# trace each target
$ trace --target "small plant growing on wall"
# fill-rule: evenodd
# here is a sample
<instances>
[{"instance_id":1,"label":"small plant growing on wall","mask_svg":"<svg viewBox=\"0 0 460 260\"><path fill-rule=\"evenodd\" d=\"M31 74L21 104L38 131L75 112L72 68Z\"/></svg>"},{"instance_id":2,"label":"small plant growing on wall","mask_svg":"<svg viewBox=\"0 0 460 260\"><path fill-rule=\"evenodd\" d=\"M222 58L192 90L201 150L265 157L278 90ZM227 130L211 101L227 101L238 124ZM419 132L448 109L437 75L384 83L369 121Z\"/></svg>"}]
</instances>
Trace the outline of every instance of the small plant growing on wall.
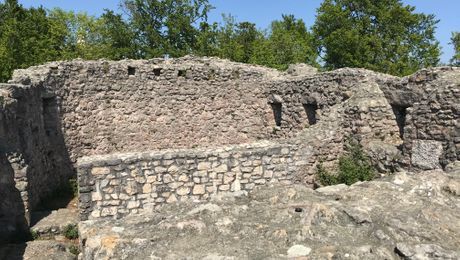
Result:
<instances>
[{"instance_id":1,"label":"small plant growing on wall","mask_svg":"<svg viewBox=\"0 0 460 260\"><path fill-rule=\"evenodd\" d=\"M30 230L30 237L32 240L36 240L40 239L40 236L38 232L34 230Z\"/></svg>"},{"instance_id":2,"label":"small plant growing on wall","mask_svg":"<svg viewBox=\"0 0 460 260\"><path fill-rule=\"evenodd\" d=\"M352 140L348 140L346 144L346 153L339 158L338 169L338 173L331 173L324 168L321 161L317 166L317 172L316 172L318 179L322 185L334 185L342 183L349 185L359 181L367 181L372 180L375 176L375 170L372 165L370 159L363 150L361 145L357 142Z\"/></svg>"},{"instance_id":3,"label":"small plant growing on wall","mask_svg":"<svg viewBox=\"0 0 460 260\"><path fill-rule=\"evenodd\" d=\"M66 225L63 231L63 234L66 238L71 240L79 238L78 237L78 230L77 226L73 224Z\"/></svg>"},{"instance_id":4,"label":"small plant growing on wall","mask_svg":"<svg viewBox=\"0 0 460 260\"><path fill-rule=\"evenodd\" d=\"M79 248L77 247L79 246L74 245L70 245L69 248L69 252L73 254L74 255L78 256L78 255L80 252Z\"/></svg>"}]
</instances>

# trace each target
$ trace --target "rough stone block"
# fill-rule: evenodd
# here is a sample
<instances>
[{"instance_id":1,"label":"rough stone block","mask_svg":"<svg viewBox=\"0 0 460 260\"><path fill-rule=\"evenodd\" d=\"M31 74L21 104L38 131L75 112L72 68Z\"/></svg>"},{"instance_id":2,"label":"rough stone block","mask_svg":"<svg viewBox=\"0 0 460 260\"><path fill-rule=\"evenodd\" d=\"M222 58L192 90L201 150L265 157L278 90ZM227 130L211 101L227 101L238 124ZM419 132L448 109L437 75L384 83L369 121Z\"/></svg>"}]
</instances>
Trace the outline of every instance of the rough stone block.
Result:
<instances>
[{"instance_id":1,"label":"rough stone block","mask_svg":"<svg viewBox=\"0 0 460 260\"><path fill-rule=\"evenodd\" d=\"M99 175L106 175L110 173L110 168L104 167L95 167L91 170L91 174L96 176Z\"/></svg>"},{"instance_id":2,"label":"rough stone block","mask_svg":"<svg viewBox=\"0 0 460 260\"><path fill-rule=\"evenodd\" d=\"M440 156L441 157L443 151L443 147L441 142L433 140L414 140L413 142L411 154L411 162L413 166L422 169L426 170L435 169L441 168L439 161Z\"/></svg>"},{"instance_id":3,"label":"rough stone block","mask_svg":"<svg viewBox=\"0 0 460 260\"><path fill-rule=\"evenodd\" d=\"M206 190L205 192L205 185L195 185L193 188L193 193L194 195L198 195L205 194Z\"/></svg>"}]
</instances>

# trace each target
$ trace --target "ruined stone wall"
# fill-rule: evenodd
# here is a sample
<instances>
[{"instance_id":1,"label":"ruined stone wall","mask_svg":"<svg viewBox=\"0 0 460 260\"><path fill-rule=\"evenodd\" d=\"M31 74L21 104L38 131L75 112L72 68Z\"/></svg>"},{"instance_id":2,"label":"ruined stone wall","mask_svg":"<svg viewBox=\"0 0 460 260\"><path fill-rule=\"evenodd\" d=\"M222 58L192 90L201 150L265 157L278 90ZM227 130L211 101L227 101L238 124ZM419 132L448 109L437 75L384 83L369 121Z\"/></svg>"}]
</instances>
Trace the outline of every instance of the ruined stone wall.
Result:
<instances>
[{"instance_id":1,"label":"ruined stone wall","mask_svg":"<svg viewBox=\"0 0 460 260\"><path fill-rule=\"evenodd\" d=\"M264 146L233 147L222 150L206 150L192 149L184 151L178 151L138 154L115 154L107 156L93 156L82 158L78 165L80 184L80 205L83 218L92 217L123 216L130 213L136 213L145 208L150 209L168 202L174 202L180 199L206 200L212 194L223 191L250 190L255 186L273 180L291 183L302 183L313 187L315 179L316 166L321 160L325 167L332 169L337 166L337 160L343 151L347 138L352 137L359 141L365 148L374 153L372 158L381 166L382 172L391 170L393 159L385 156L397 156L399 152L396 148L401 142L394 114L383 93L375 82L363 82L350 89L348 99L327 107L327 111L317 123L304 129L295 137L275 142ZM288 100L288 95L280 95L277 101Z\"/></svg>"},{"instance_id":2,"label":"ruined stone wall","mask_svg":"<svg viewBox=\"0 0 460 260\"><path fill-rule=\"evenodd\" d=\"M195 147L216 147L221 145L246 143L268 138L272 131L274 118L265 93L265 81L279 73L274 70L213 59L193 59L184 58L176 60L122 61L118 62L100 61L78 61L54 63L16 72L12 81L44 86L60 98L60 113L66 144L73 160L83 156L121 152L143 151L153 149L190 148ZM34 75L35 70L39 72L38 76Z\"/></svg>"},{"instance_id":3,"label":"ruined stone wall","mask_svg":"<svg viewBox=\"0 0 460 260\"><path fill-rule=\"evenodd\" d=\"M421 169L432 169L444 167L450 162L460 159L460 67L441 67L422 70L410 76L391 81L385 80L379 82L380 87L384 92L388 101L393 107L396 113L402 113L403 117L398 119L404 143L402 147L404 157L404 166Z\"/></svg>"},{"instance_id":4,"label":"ruined stone wall","mask_svg":"<svg viewBox=\"0 0 460 260\"><path fill-rule=\"evenodd\" d=\"M263 185L272 181L276 181L288 184L293 183L295 174L307 161L306 154L301 154L295 145L262 142L257 144L224 147L217 149L193 149L110 155L86 157L79 160L78 168L80 191L80 213L82 219L105 217L121 217L128 214L143 211L151 211L163 204L186 200L205 200L216 194L224 192L250 191L257 185Z\"/></svg>"},{"instance_id":5,"label":"ruined stone wall","mask_svg":"<svg viewBox=\"0 0 460 260\"><path fill-rule=\"evenodd\" d=\"M283 73L271 69L212 58L185 57L171 60L158 59L143 61L83 61L55 62L15 72L11 82L22 85L3 87L8 103L1 112L0 145L9 149L5 154L15 175L16 185L24 201L35 204L50 190L58 186L61 180L67 178L78 158L85 157L78 165L83 216L123 215L144 208L181 198L204 199L210 196L214 183L223 182L220 165L227 165L228 175L240 171L238 166L233 167L217 148L228 145L249 144L263 140L274 141L274 146L289 147L289 153L273 154L280 162L263 159L271 148L262 147L230 148L230 156L244 152L243 159L253 162L262 160L263 173L272 171L268 167L280 168L278 175L289 176L290 181L313 185L316 166L320 160L332 169L343 152L344 142L349 136L357 139L371 155L380 172L393 171L398 162L408 167L437 168L459 158L459 68L441 68L424 70L409 77L400 78L360 69L342 69L318 74L310 68L291 69ZM258 177L255 165L247 180L248 186L241 184L242 189L268 181L271 177ZM179 181L179 174L162 165L167 161L188 174L191 181ZM155 156L125 161L125 153L132 152L144 156L142 152L151 150ZM206 176L196 176L198 163L211 163ZM141 164L149 165L138 180L132 174L131 168L143 169ZM149 171L153 171L156 181L150 178L152 191L144 192ZM201 184L205 183L205 194L193 194L193 188ZM135 195L125 190L127 183L135 183ZM179 188L176 184L189 189L186 195L178 195ZM157 193L154 189L167 186L173 190ZM227 189L232 184L223 183L215 189ZM174 153L163 150L173 148L187 149ZM173 176L173 181L164 182L164 176ZM189 159L183 161L184 150ZM163 166L165 172L155 170ZM285 181L281 177L272 178Z\"/></svg>"},{"instance_id":6,"label":"ruined stone wall","mask_svg":"<svg viewBox=\"0 0 460 260\"><path fill-rule=\"evenodd\" d=\"M11 191L1 197L2 201L0 216L9 216L17 219L20 226L30 221L30 211L37 206L41 199L48 195L73 175L72 167L66 155L67 154L60 131L59 119L56 112L57 107L49 101L53 100L43 89L20 85L2 84L0 88L0 157L1 165L0 176L1 182L5 189ZM12 186L10 180L14 181ZM18 214L23 216L18 218Z\"/></svg>"},{"instance_id":7,"label":"ruined stone wall","mask_svg":"<svg viewBox=\"0 0 460 260\"><path fill-rule=\"evenodd\" d=\"M381 81L391 81L399 78L388 75L376 73L365 69L353 69L345 68L323 73L319 73L306 75L302 75L295 77L287 77L276 80L270 82L267 95L270 103L278 103L281 105L282 113L280 128L281 135L287 137L294 137L301 131L320 121L322 117L328 116L330 112L330 108L347 100L357 91L355 91L361 84L371 85L376 83L378 78ZM366 87L362 91L367 92Z\"/></svg>"},{"instance_id":8,"label":"ruined stone wall","mask_svg":"<svg viewBox=\"0 0 460 260\"><path fill-rule=\"evenodd\" d=\"M28 226L25 213L23 198L21 197L21 193L16 186L14 172L4 153L0 153L0 245L9 242L14 238L19 237L22 232L26 230Z\"/></svg>"}]
</instances>

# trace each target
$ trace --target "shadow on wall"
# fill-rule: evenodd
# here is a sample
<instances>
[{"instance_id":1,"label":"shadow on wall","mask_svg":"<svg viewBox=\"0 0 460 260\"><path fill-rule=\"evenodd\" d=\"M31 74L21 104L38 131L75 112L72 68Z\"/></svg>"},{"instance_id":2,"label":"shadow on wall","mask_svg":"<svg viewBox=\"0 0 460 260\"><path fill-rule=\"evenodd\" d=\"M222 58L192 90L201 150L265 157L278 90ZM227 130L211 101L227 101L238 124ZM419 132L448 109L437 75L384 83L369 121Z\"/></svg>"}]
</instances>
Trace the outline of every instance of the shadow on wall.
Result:
<instances>
[{"instance_id":1,"label":"shadow on wall","mask_svg":"<svg viewBox=\"0 0 460 260\"><path fill-rule=\"evenodd\" d=\"M53 195L53 192L68 183L69 178L76 176L75 172L65 145L61 124L58 98L41 87L32 88L25 86L5 85L4 88L9 95L9 100L0 110L0 243L26 241L30 238L28 230L31 212L37 209L43 200Z\"/></svg>"},{"instance_id":2,"label":"shadow on wall","mask_svg":"<svg viewBox=\"0 0 460 260\"><path fill-rule=\"evenodd\" d=\"M20 192L15 186L14 175L14 171L6 157L6 153L0 148L0 245L12 242L21 242L29 239L28 224L25 215L25 211L24 206ZM2 256L0 251L0 258Z\"/></svg>"}]
</instances>

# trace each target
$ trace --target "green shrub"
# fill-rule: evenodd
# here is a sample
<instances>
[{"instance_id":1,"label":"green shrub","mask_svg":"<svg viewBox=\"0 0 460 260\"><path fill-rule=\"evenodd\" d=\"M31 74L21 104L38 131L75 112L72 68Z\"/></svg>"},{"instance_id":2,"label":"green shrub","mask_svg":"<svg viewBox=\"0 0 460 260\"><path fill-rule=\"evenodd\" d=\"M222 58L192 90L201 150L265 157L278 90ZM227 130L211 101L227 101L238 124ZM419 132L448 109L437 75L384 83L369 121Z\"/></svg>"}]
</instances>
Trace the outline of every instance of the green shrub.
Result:
<instances>
[{"instance_id":1,"label":"green shrub","mask_svg":"<svg viewBox=\"0 0 460 260\"><path fill-rule=\"evenodd\" d=\"M68 183L70 191L71 191L74 197L77 197L78 195L78 182L76 178L71 178Z\"/></svg>"},{"instance_id":2,"label":"green shrub","mask_svg":"<svg viewBox=\"0 0 460 260\"><path fill-rule=\"evenodd\" d=\"M41 237L40 236L37 231L33 230L30 230L30 238L33 240L37 240Z\"/></svg>"},{"instance_id":3,"label":"green shrub","mask_svg":"<svg viewBox=\"0 0 460 260\"><path fill-rule=\"evenodd\" d=\"M338 184L338 181L337 176L330 173L325 169L321 161L318 165L317 163L317 176L321 184L325 186Z\"/></svg>"},{"instance_id":4,"label":"green shrub","mask_svg":"<svg viewBox=\"0 0 460 260\"><path fill-rule=\"evenodd\" d=\"M69 252L75 255L78 255L80 252L79 248L77 247L79 246L74 245L70 245L69 248Z\"/></svg>"},{"instance_id":5,"label":"green shrub","mask_svg":"<svg viewBox=\"0 0 460 260\"><path fill-rule=\"evenodd\" d=\"M338 169L338 173L334 174L330 173L323 167L322 163L317 164L317 176L321 184L326 186L329 185L333 185L343 183L350 185L359 181L367 181L372 180L375 176L375 171L368 156L366 155L361 146L358 142L352 141L348 141L346 145L346 153L339 158Z\"/></svg>"},{"instance_id":6,"label":"green shrub","mask_svg":"<svg viewBox=\"0 0 460 260\"><path fill-rule=\"evenodd\" d=\"M66 238L71 240L79 238L78 237L78 229L76 225L74 224L70 224L66 226L63 231L63 234Z\"/></svg>"}]
</instances>

